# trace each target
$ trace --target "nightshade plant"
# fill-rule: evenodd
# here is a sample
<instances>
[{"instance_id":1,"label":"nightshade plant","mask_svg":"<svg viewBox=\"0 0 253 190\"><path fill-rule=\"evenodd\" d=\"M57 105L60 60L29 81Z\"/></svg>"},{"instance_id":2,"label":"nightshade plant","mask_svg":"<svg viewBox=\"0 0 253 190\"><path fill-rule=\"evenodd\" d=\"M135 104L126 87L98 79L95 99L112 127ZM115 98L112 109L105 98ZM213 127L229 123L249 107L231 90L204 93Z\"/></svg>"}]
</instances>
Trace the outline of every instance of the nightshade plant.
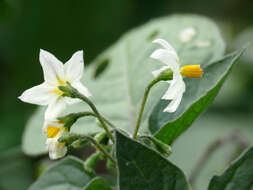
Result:
<instances>
[{"instance_id":1,"label":"nightshade plant","mask_svg":"<svg viewBox=\"0 0 253 190\"><path fill-rule=\"evenodd\" d=\"M41 105L48 105L47 110L40 108L30 121L24 134L23 149L28 155L36 155L44 153L48 150L50 159L58 159L64 157L48 170L44 172L30 188L30 190L68 189L99 190L108 190L112 189L123 190L190 190L191 188L183 172L176 166L168 160L172 150L171 145L193 122L199 115L213 100L222 86L232 67L238 60L244 50L240 50L223 57L224 49L224 43L215 24L203 17L192 15L176 15L153 21L144 26L130 32L97 58L92 66L84 71L83 55L82 51L76 52L64 66L58 59L48 52L41 50L40 55L40 62L43 69L45 82L24 92L19 98L26 102ZM253 149L250 149L241 159L236 162L220 177L213 177L208 189L247 190L253 187ZM95 152L84 161L72 156L66 156L68 148L82 148L85 143L95 147ZM104 179L96 175L95 168L99 160L105 160L109 169L115 172L115 183L109 183Z\"/></svg>"}]
</instances>

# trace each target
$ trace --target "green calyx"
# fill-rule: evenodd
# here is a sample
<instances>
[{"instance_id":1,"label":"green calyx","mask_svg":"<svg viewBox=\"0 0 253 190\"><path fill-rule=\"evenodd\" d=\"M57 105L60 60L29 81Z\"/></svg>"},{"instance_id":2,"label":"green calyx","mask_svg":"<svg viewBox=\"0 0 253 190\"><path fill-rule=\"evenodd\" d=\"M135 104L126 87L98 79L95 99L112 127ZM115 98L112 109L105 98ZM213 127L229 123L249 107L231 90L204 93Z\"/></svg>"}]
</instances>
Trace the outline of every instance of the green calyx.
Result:
<instances>
[{"instance_id":1,"label":"green calyx","mask_svg":"<svg viewBox=\"0 0 253 190\"><path fill-rule=\"evenodd\" d=\"M173 71L171 69L167 69L165 70L158 75L156 79L158 81L163 81L172 80L173 78Z\"/></svg>"}]
</instances>

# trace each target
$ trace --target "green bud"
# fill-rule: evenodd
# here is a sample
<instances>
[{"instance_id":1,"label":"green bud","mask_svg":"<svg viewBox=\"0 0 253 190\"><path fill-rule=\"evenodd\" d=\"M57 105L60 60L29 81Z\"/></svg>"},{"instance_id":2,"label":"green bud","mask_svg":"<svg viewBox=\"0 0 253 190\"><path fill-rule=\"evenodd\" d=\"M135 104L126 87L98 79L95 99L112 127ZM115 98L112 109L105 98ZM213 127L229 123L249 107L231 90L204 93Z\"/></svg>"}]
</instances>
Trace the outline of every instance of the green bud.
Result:
<instances>
[{"instance_id":1,"label":"green bud","mask_svg":"<svg viewBox=\"0 0 253 190\"><path fill-rule=\"evenodd\" d=\"M104 158L101 152L96 152L94 153L87 158L84 163L84 166L85 170L91 173L95 173L94 171L98 162Z\"/></svg>"},{"instance_id":2,"label":"green bud","mask_svg":"<svg viewBox=\"0 0 253 190\"><path fill-rule=\"evenodd\" d=\"M73 98L76 98L76 94L78 94L78 92L75 88L74 89L68 81L66 86L58 86L59 90L61 90L63 93L62 97L63 96L69 97Z\"/></svg>"},{"instance_id":3,"label":"green bud","mask_svg":"<svg viewBox=\"0 0 253 190\"><path fill-rule=\"evenodd\" d=\"M109 159L107 159L106 163L106 167L109 169L115 169L116 167L116 165Z\"/></svg>"},{"instance_id":4,"label":"green bud","mask_svg":"<svg viewBox=\"0 0 253 190\"><path fill-rule=\"evenodd\" d=\"M157 78L158 81L163 81L172 80L173 78L173 71L170 69L166 69L168 70L165 70L158 75Z\"/></svg>"},{"instance_id":5,"label":"green bud","mask_svg":"<svg viewBox=\"0 0 253 190\"><path fill-rule=\"evenodd\" d=\"M76 114L73 113L62 117L57 118L60 122L64 124L64 126L68 128L69 131L71 127L74 123L75 123L78 118Z\"/></svg>"},{"instance_id":6,"label":"green bud","mask_svg":"<svg viewBox=\"0 0 253 190\"><path fill-rule=\"evenodd\" d=\"M94 136L94 138L99 144L103 144L106 145L108 143L109 139L107 133L103 132L104 133L99 133Z\"/></svg>"},{"instance_id":7,"label":"green bud","mask_svg":"<svg viewBox=\"0 0 253 190\"><path fill-rule=\"evenodd\" d=\"M155 149L160 152L160 153L165 155L168 156L171 154L171 147L168 145L159 140L154 137L150 136L143 136L140 138L145 138L150 140L153 144Z\"/></svg>"},{"instance_id":8,"label":"green bud","mask_svg":"<svg viewBox=\"0 0 253 190\"><path fill-rule=\"evenodd\" d=\"M58 139L58 142L62 143L66 143L67 146L68 144L68 146L73 144L74 142L79 141L81 142L79 143L85 144L89 142L88 140L83 138L79 135L71 134L66 134L62 136Z\"/></svg>"}]
</instances>

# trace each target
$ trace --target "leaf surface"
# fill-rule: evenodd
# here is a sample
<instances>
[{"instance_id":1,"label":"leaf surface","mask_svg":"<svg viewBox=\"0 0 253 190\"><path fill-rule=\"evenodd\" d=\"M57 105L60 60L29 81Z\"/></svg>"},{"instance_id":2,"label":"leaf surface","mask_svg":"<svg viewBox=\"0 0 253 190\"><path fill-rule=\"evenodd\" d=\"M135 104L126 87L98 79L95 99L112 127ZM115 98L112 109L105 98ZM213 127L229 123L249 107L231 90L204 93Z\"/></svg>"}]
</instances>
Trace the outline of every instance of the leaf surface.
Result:
<instances>
[{"instance_id":1,"label":"leaf surface","mask_svg":"<svg viewBox=\"0 0 253 190\"><path fill-rule=\"evenodd\" d=\"M252 190L253 188L253 148L250 148L241 158L234 163L220 176L214 176L210 182L208 190Z\"/></svg>"},{"instance_id":2,"label":"leaf surface","mask_svg":"<svg viewBox=\"0 0 253 190\"><path fill-rule=\"evenodd\" d=\"M108 184L103 178L97 177L93 179L84 189L85 190L112 190L110 186Z\"/></svg>"},{"instance_id":3,"label":"leaf surface","mask_svg":"<svg viewBox=\"0 0 253 190\"><path fill-rule=\"evenodd\" d=\"M33 183L29 189L30 190L82 190L85 185L89 183L92 178L85 170L84 172L83 162L75 157L69 156L59 161L53 166L42 174L37 181Z\"/></svg>"},{"instance_id":4,"label":"leaf surface","mask_svg":"<svg viewBox=\"0 0 253 190\"><path fill-rule=\"evenodd\" d=\"M118 184L120 190L142 190L146 189L151 190L156 190L160 189L165 190L185 190L189 189L187 182L184 175L182 171L157 152L138 142L134 140L129 138L118 132L116 132L116 154L118 165L119 178Z\"/></svg>"}]
</instances>

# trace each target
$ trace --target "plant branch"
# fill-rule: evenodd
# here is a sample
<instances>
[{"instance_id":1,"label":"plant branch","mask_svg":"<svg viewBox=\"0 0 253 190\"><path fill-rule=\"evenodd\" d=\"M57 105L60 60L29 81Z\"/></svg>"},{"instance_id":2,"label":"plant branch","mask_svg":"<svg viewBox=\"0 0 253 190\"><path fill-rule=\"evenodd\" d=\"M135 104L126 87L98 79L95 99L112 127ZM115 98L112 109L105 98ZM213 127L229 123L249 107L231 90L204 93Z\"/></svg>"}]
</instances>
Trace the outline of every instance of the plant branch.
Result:
<instances>
[{"instance_id":1,"label":"plant branch","mask_svg":"<svg viewBox=\"0 0 253 190\"><path fill-rule=\"evenodd\" d=\"M137 122L133 136L134 139L136 139L138 133L139 127L140 129L140 125L142 118L144 109L149 93L152 87L158 82L160 81L156 79L154 80L149 84L145 90L145 91L142 101L141 108L139 113Z\"/></svg>"},{"instance_id":2,"label":"plant branch","mask_svg":"<svg viewBox=\"0 0 253 190\"><path fill-rule=\"evenodd\" d=\"M101 152L114 163L116 164L116 162L114 158L102 147L104 146L102 146L92 137L88 135L83 135L75 134L71 133L73 134L68 134L63 136L58 139L59 142L64 143L62 142L69 144L73 143L74 141L82 139L90 141L96 148L98 150Z\"/></svg>"},{"instance_id":3,"label":"plant branch","mask_svg":"<svg viewBox=\"0 0 253 190\"><path fill-rule=\"evenodd\" d=\"M102 126L107 133L109 137L112 141L114 144L115 142L114 138L112 134L105 123L102 116L101 116L96 107L87 97L83 95L77 90L73 87L72 87L70 83L67 83L67 86L60 86L59 89L63 91L65 96L71 97L72 98L76 98L80 99L88 104L93 111L96 116L100 122Z\"/></svg>"}]
</instances>

